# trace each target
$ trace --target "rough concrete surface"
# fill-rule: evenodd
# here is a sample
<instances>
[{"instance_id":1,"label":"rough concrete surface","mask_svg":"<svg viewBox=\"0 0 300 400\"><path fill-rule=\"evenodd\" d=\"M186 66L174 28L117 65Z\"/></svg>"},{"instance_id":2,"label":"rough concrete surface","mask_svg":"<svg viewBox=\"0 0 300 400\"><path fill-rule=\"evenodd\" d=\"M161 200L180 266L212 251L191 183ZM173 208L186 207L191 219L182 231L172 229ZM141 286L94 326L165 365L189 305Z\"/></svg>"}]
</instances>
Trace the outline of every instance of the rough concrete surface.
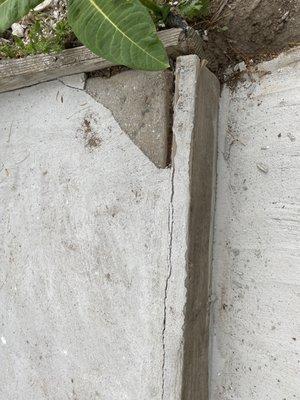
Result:
<instances>
[{"instance_id":1,"label":"rough concrete surface","mask_svg":"<svg viewBox=\"0 0 300 400\"><path fill-rule=\"evenodd\" d=\"M244 73L243 79L232 93L228 87L223 88L220 112L217 192L214 245L211 339L211 375L210 400L240 399L245 400L291 400L300 398L299 372L300 360L300 228L300 117L299 113L300 93L300 49L296 48L271 61L258 65L257 71L251 70Z\"/></svg>"},{"instance_id":2,"label":"rough concrete surface","mask_svg":"<svg viewBox=\"0 0 300 400\"><path fill-rule=\"evenodd\" d=\"M86 85L86 89L89 94L106 107L110 109L122 130L128 134L136 145L159 167L164 168L168 162L168 146L170 140L172 125L173 74L171 71L155 72L133 71L124 71L109 78L96 77L88 79Z\"/></svg>"},{"instance_id":3,"label":"rough concrete surface","mask_svg":"<svg viewBox=\"0 0 300 400\"><path fill-rule=\"evenodd\" d=\"M210 283L212 218L215 183L215 161L220 87L217 78L206 68L201 63L197 57L192 55L187 57L178 57L176 68L176 86L174 102L174 150L173 154L174 174L173 210L174 216L172 230L171 272L168 287L167 309L169 313L166 321L165 338L166 357L165 386L165 399L180 400L206 400L208 395L208 379L209 295ZM177 371L174 375L174 365ZM178 172L177 165L181 166Z\"/></svg>"},{"instance_id":4,"label":"rough concrete surface","mask_svg":"<svg viewBox=\"0 0 300 400\"><path fill-rule=\"evenodd\" d=\"M0 219L0 255L1 259L0 280L0 400L84 399L119 400L161 399L163 353L162 349L165 285L168 273L169 239L168 223L171 194L171 174L169 169L157 169L122 131L110 112L82 90L54 81L18 91L2 94L0 104L1 126ZM80 76L75 86L80 87Z\"/></svg>"},{"instance_id":5,"label":"rough concrete surface","mask_svg":"<svg viewBox=\"0 0 300 400\"><path fill-rule=\"evenodd\" d=\"M198 79L205 76L216 85L215 78L203 70L197 56L183 57L178 74L181 78L176 97L172 167L164 169L157 168L129 138L122 130L110 110L94 100L84 89L85 84L83 75L69 77L1 95L0 176L0 399L11 400L127 400L180 400L184 365L183 355L185 335L186 280L188 276L191 204L194 167L198 165L197 153L193 154L194 142L205 143L210 133L216 135L216 124L207 124L204 114L195 124L199 98L203 110L203 96L210 96L210 89L197 91ZM213 180L211 159L206 155L203 161L210 169L206 173L207 182ZM207 201L201 201L201 207L211 213L211 196ZM205 293L201 312L207 315L207 293ZM205 252L204 266L209 269L209 259ZM211 232L206 229L205 244ZM207 370L206 358L202 367ZM212 97L218 102L213 90Z\"/></svg>"}]
</instances>

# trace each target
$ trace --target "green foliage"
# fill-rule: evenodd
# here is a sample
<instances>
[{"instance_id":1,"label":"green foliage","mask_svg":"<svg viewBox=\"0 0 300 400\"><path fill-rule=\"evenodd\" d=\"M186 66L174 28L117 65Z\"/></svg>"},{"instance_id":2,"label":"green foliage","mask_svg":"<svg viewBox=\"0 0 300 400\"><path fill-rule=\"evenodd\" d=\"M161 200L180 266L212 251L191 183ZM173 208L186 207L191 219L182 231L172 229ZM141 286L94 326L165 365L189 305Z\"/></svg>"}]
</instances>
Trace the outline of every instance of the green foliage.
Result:
<instances>
[{"instance_id":1,"label":"green foliage","mask_svg":"<svg viewBox=\"0 0 300 400\"><path fill-rule=\"evenodd\" d=\"M229 29L228 26L225 26L221 27L217 27L217 31L220 32L224 32L228 30Z\"/></svg>"},{"instance_id":2,"label":"green foliage","mask_svg":"<svg viewBox=\"0 0 300 400\"><path fill-rule=\"evenodd\" d=\"M155 26L151 18L147 9L137 0L69 0L68 7L68 14L69 22L74 32L81 42L83 43L96 54L105 58L117 64L122 64L132 68L148 70L158 70L168 68L168 61L165 50L156 33Z\"/></svg>"},{"instance_id":3,"label":"green foliage","mask_svg":"<svg viewBox=\"0 0 300 400\"><path fill-rule=\"evenodd\" d=\"M170 5L166 4L161 4L159 3L155 0L140 0L140 1L144 6L148 8L153 15L154 19L159 21L160 20L165 21L170 12L171 8Z\"/></svg>"},{"instance_id":4,"label":"green foliage","mask_svg":"<svg viewBox=\"0 0 300 400\"><path fill-rule=\"evenodd\" d=\"M30 29L28 37L29 41L25 44L21 38L14 37L14 44L4 44L0 45L0 57L11 58L17 58L42 53L61 52L65 47L65 42L72 33L71 29L67 21L61 21L56 24L51 35L45 35L43 32L43 23L37 19Z\"/></svg>"},{"instance_id":5,"label":"green foliage","mask_svg":"<svg viewBox=\"0 0 300 400\"><path fill-rule=\"evenodd\" d=\"M191 21L203 16L207 15L209 11L209 0L181 0L179 4L179 10L181 15L186 19Z\"/></svg>"},{"instance_id":6,"label":"green foliage","mask_svg":"<svg viewBox=\"0 0 300 400\"><path fill-rule=\"evenodd\" d=\"M155 26L146 7L138 0L69 0L69 21L76 36L89 48L96 54L105 58L117 64L123 64L129 67L150 70L164 69L168 67L168 60L165 50L156 33ZM0 55L8 57L18 57L41 52L60 51L64 36L56 29L57 37L49 39L43 36L42 30L39 21L30 30L28 45L24 43L21 39L15 38L14 43L10 49L8 44L0 45ZM17 20L24 16L29 10L41 1L37 0L0 0L0 30L4 30ZM155 0L142 0L144 4L154 12L160 13L163 18L167 8L157 5Z\"/></svg>"},{"instance_id":7,"label":"green foliage","mask_svg":"<svg viewBox=\"0 0 300 400\"><path fill-rule=\"evenodd\" d=\"M153 20L159 24L165 22L170 13L171 6L167 0L68 0L68 21L79 40L96 54L109 60L116 64L122 64L132 68L150 70L160 70L168 67L168 59L164 48L157 35ZM13 44L0 44L0 57L20 57L32 54L62 51L67 36L71 34L71 29L66 21L58 23L51 35L45 34L43 23L38 20L30 27L28 40L24 41L16 36ZM17 21L27 14L29 10L38 4L42 0L0 0L0 33L8 28L12 23ZM207 13L209 0L180 0L178 8L182 17L188 20L193 20Z\"/></svg>"},{"instance_id":8,"label":"green foliage","mask_svg":"<svg viewBox=\"0 0 300 400\"><path fill-rule=\"evenodd\" d=\"M0 0L0 33L4 31L9 28L12 23L18 21L30 11L30 9L34 8L37 4L41 3L41 0Z\"/></svg>"}]
</instances>

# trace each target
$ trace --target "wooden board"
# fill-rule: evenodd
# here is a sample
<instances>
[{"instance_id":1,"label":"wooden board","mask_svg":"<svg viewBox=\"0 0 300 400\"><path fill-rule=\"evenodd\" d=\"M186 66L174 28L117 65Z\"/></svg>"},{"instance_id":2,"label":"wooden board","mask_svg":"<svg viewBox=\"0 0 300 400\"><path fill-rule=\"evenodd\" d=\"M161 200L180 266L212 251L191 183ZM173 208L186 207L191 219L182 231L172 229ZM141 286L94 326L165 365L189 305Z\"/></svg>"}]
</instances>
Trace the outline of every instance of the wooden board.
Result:
<instances>
[{"instance_id":1,"label":"wooden board","mask_svg":"<svg viewBox=\"0 0 300 400\"><path fill-rule=\"evenodd\" d=\"M20 59L12 59L0 61L0 93L28 86L60 77L73 74L93 71L113 66L113 63L97 56L83 46L71 49L67 49L58 54L41 54ZM163 43L170 57L175 57L181 54L189 54L193 53L201 56L202 50L200 36L192 29L185 31L181 29L172 29L159 32L159 36Z\"/></svg>"}]
</instances>

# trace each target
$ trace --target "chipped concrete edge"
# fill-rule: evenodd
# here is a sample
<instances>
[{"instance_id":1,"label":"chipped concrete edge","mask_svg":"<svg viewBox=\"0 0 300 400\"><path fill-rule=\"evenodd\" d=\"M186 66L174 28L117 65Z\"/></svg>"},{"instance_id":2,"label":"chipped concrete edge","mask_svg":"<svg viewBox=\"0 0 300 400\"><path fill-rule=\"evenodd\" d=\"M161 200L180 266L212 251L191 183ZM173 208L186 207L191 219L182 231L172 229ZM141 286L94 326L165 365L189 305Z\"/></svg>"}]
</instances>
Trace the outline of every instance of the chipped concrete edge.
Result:
<instances>
[{"instance_id":1,"label":"chipped concrete edge","mask_svg":"<svg viewBox=\"0 0 300 400\"><path fill-rule=\"evenodd\" d=\"M217 78L202 64L197 56L191 55L177 58L174 106L172 182L169 217L170 250L169 271L165 288L165 301L163 335L162 400L208 400L209 342L209 304L213 216L216 173L216 147L218 112L220 88Z\"/></svg>"}]
</instances>

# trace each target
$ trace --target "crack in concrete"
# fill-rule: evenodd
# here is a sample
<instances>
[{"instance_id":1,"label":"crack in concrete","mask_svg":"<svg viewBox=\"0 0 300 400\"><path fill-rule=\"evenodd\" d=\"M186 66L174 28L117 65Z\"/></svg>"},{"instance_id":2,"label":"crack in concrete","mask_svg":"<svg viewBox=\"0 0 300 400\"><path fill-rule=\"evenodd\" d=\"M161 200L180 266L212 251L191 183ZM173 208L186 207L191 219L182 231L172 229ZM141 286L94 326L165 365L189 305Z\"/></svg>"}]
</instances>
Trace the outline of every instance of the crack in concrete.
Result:
<instances>
[{"instance_id":1,"label":"crack in concrete","mask_svg":"<svg viewBox=\"0 0 300 400\"><path fill-rule=\"evenodd\" d=\"M85 81L84 84L84 88L80 88L67 84L62 80L59 78L57 78L57 82L58 81L64 85L65 86L71 89L76 89L74 90L82 91L86 92L85 87Z\"/></svg>"},{"instance_id":2,"label":"crack in concrete","mask_svg":"<svg viewBox=\"0 0 300 400\"><path fill-rule=\"evenodd\" d=\"M165 372L166 350L165 336L167 317L167 299L168 295L169 283L172 273L172 259L171 261L172 253L173 236L174 216L174 207L173 203L174 193L174 181L175 169L174 164L172 168L171 181L171 195L170 200L168 221L169 239L168 267L169 267L168 273L165 284L164 295L164 313L162 335L162 347L163 351L162 372L162 394L161 398L164 399L165 389Z\"/></svg>"}]
</instances>

